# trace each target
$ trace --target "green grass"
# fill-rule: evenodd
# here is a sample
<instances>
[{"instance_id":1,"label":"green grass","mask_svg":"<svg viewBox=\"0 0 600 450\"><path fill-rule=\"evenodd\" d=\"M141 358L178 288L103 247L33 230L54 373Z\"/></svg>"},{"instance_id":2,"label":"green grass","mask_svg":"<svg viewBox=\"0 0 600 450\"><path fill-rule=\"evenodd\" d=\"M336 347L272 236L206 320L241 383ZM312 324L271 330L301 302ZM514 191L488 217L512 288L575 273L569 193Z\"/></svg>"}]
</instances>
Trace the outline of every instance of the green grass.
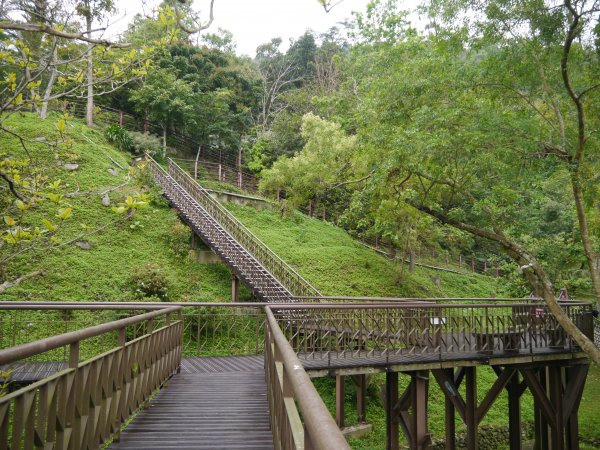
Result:
<instances>
[{"instance_id":1,"label":"green grass","mask_svg":"<svg viewBox=\"0 0 600 450\"><path fill-rule=\"evenodd\" d=\"M1 297L5 300L25 300L119 301L132 298L128 281L134 268L150 264L159 266L168 280L168 299L175 301L228 301L230 297L230 281L228 268L222 264L199 264L189 257L177 255L173 250L173 240L186 239L186 234L178 235L179 219L158 194L151 206L139 210L131 220L121 220L111 209L102 205L100 193L127 182L127 170L121 170L112 162L111 158L127 169L130 157L107 144L101 130L88 128L73 119L67 127L68 137L74 141L71 153L76 154L77 171L69 172L58 166L53 149L41 143L28 144L36 169L41 171L52 180L62 180L64 194L77 191L77 195L66 200L73 209L73 215L59 232L53 250L30 251L10 261L5 268L7 278L12 279L41 268L46 276L36 278L8 291ZM4 126L30 140L43 136L48 142L60 138L56 127L56 117L42 120L31 114L18 115L14 114L5 121ZM109 193L113 205L123 200L126 196L146 191L147 175ZM37 225L44 216L55 223L55 207L47 202L27 214L31 225ZM26 156L17 140L4 135L2 152L21 158ZM91 245L91 250L84 250L67 242L80 236ZM118 169L119 175L111 175L108 171L110 167Z\"/></svg>"},{"instance_id":2,"label":"green grass","mask_svg":"<svg viewBox=\"0 0 600 450\"><path fill-rule=\"evenodd\" d=\"M505 291L499 279L480 275L463 275L417 267L413 273L409 273L406 267L400 280L401 265L393 262L358 243L343 230L332 224L308 217L300 213L296 213L291 217L286 217L275 211L267 210L260 211L253 208L227 203L226 207L268 246L317 288L323 295L362 296L424 297L484 297L501 296Z\"/></svg>"}]
</instances>

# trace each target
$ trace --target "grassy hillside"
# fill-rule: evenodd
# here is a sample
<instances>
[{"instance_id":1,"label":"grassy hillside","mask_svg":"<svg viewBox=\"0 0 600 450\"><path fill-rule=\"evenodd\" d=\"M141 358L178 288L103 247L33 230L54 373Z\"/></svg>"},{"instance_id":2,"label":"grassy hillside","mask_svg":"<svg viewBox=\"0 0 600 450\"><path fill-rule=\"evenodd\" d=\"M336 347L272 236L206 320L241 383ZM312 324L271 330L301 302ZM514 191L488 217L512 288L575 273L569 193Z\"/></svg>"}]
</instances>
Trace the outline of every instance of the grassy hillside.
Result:
<instances>
[{"instance_id":1,"label":"grassy hillside","mask_svg":"<svg viewBox=\"0 0 600 450\"><path fill-rule=\"evenodd\" d=\"M67 137L73 142L68 152L54 149L36 140L44 139L47 143L62 139L56 128L57 116L42 120L31 114L14 114L4 123L5 127L30 141L27 146L33 158L33 166L54 181L61 180L63 194L76 193L69 198L65 198L63 206L73 207L73 213L56 236L56 240L49 250L46 245L39 251L28 251L8 262L4 270L8 280L41 268L46 276L34 278L18 287L7 290L1 297L6 300L51 300L106 301L135 300L136 283L146 278L155 279L166 285L166 299L185 301L227 301L230 297L230 280L227 268L222 264L198 264L188 257L189 233L180 223L175 213L169 208L156 189L151 192L153 196L149 206L138 210L133 218L125 220L109 207L103 206L101 193L122 185L108 194L113 207L128 196L149 191L149 178L143 175L129 176L128 171L130 156L119 151L107 143L101 130L91 129L75 120L69 121L66 128ZM38 225L43 216L55 222L56 206L47 202L28 212L28 219L33 226ZM25 153L18 140L3 135L2 152L14 158L26 158ZM73 171L66 170L58 160L78 164L79 168ZM72 240L89 244L90 249L81 249ZM6 247L1 250L3 258L13 250ZM120 169L111 159L124 168Z\"/></svg>"},{"instance_id":2,"label":"grassy hillside","mask_svg":"<svg viewBox=\"0 0 600 450\"><path fill-rule=\"evenodd\" d=\"M74 119L68 122L65 135L73 143L68 152L50 147L47 143L63 139L56 127L56 116L44 121L31 114L12 115L3 125L12 131L25 137L35 168L54 181L60 179L63 194L75 194L65 197L63 206L73 207L73 216L67 220L51 246L25 252L5 264L5 275L8 280L41 269L46 274L7 291L1 296L2 300L41 300L118 301L145 299L137 290L140 281L152 281L166 288L166 299L181 301L228 301L230 297L230 278L228 269L222 264L198 264L189 255L189 233L144 173L129 176L129 157L107 143L101 130L90 129ZM230 210L280 256L287 261L323 293L329 295L442 297L484 297L505 295L501 280L479 275L461 275L418 268L411 275L405 269L402 280L398 279L401 267L355 242L342 230L332 225L297 214L292 217L282 217L279 213L226 204ZM385 422L379 391L384 376L376 375L369 389L368 421L375 424L377 430L364 439L351 441L354 448L372 449L381 448L385 431ZM588 438L600 437L595 406L598 400L598 371L594 370L582 401L581 433ZM131 195L147 192L153 197L148 207L139 210L133 218L126 220L102 204L102 193L108 190L112 207ZM28 220L33 227L44 217L55 222L56 205L45 203L28 212ZM2 153L16 159L27 157L18 140L3 135ZM443 403L431 402L430 427L439 437L442 432ZM334 406L334 382L328 378L315 383L329 408ZM505 406L490 411L484 423L506 425ZM347 423L354 421L353 386L347 381ZM531 420L532 401L527 396L523 401L523 420ZM491 384L495 378L489 369L481 369L482 387ZM65 170L64 161L79 165L76 171ZM441 398L441 392L432 384L432 398ZM0 250L2 259L12 252L6 245ZM505 405L505 394L501 395L500 404ZM85 243L83 250L75 242ZM402 377L402 385L406 385L407 377ZM241 297L249 298L247 290Z\"/></svg>"},{"instance_id":3,"label":"grassy hillside","mask_svg":"<svg viewBox=\"0 0 600 450\"><path fill-rule=\"evenodd\" d=\"M297 212L291 217L285 217L275 211L267 210L258 211L254 208L241 206L228 203L226 207L266 244L325 295L360 296L429 297L484 297L501 296L505 293L501 280L486 276L475 274L458 275L453 273L416 267L414 272L410 274L406 268L401 281L399 278L401 266L365 247L353 239L343 230L329 223L314 219Z\"/></svg>"}]
</instances>

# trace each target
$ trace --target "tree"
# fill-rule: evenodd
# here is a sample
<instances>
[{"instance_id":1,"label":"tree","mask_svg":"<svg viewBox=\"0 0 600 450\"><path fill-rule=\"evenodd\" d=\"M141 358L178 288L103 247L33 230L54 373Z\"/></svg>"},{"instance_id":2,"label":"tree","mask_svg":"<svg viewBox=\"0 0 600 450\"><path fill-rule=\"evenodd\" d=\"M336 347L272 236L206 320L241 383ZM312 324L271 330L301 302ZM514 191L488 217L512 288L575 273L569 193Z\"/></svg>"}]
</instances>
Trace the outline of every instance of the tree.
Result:
<instances>
[{"instance_id":1,"label":"tree","mask_svg":"<svg viewBox=\"0 0 600 450\"><path fill-rule=\"evenodd\" d=\"M518 264L534 291L543 298L561 325L596 362L600 364L600 352L570 321L556 301L553 285L542 264L524 243L534 234L528 228L528 211L545 202L544 181L567 171L572 175L574 167L565 167L560 157L555 157L556 145L548 146L547 116L536 109L553 114L551 101L537 99L523 108L517 107L537 86L511 90L512 95L499 95L489 88L488 74L494 70L497 77L530 73L524 65L513 65L518 58L510 59L507 55L528 49L529 40L519 35L506 46L483 46L473 39L465 46L459 36L448 32L426 39L409 32L397 35L402 38L380 40L376 45L363 44L357 48L355 71L363 77L356 91L362 120L358 130L360 146L371 150L368 154L372 165L376 170L371 182L378 186L381 199L399 197L405 203L445 224L494 242ZM581 118L575 107L575 142L579 142ZM564 71L565 48L569 47L567 30L567 45L562 46L559 77ZM589 53L583 52L578 66L584 70ZM370 23L366 30L371 35L374 30ZM572 135L565 126L565 137Z\"/></svg>"},{"instance_id":2,"label":"tree","mask_svg":"<svg viewBox=\"0 0 600 450\"><path fill-rule=\"evenodd\" d=\"M112 0L82 0L76 6L77 13L85 19L85 33L88 38L92 38L92 25L94 20L102 19L105 15L114 12L114 4ZM90 43L88 47L86 57L87 68L86 73L87 88L86 103L86 121L88 126L93 126L94 96L94 78L93 47Z\"/></svg>"},{"instance_id":3,"label":"tree","mask_svg":"<svg viewBox=\"0 0 600 450\"><path fill-rule=\"evenodd\" d=\"M359 159L351 157L355 152L355 138L345 134L339 125L322 119L309 113L302 118L302 134L306 144L300 153L290 158L284 157L277 160L270 169L263 171L260 186L262 191L272 194L284 190L288 199L297 206L310 204L311 210L316 209L323 198L335 189L364 181L369 178L370 174L364 174L364 169ZM358 179L346 182L348 174L360 174Z\"/></svg>"},{"instance_id":4,"label":"tree","mask_svg":"<svg viewBox=\"0 0 600 450\"><path fill-rule=\"evenodd\" d=\"M166 156L167 142L167 130L177 123L183 123L193 110L194 96L191 86L183 80L179 79L171 72L165 69L158 69L149 73L143 86L132 92L131 99L139 113L151 120L157 122L163 129L163 156Z\"/></svg>"},{"instance_id":5,"label":"tree","mask_svg":"<svg viewBox=\"0 0 600 450\"><path fill-rule=\"evenodd\" d=\"M594 183L592 174L597 164L598 143L596 133L600 124L597 113L600 103L597 94L600 84L598 80L598 41L593 39L600 17L600 3L596 1L565 1L558 4L546 2L528 1L512 4L504 2L458 2L432 1L431 11L439 19L447 19L459 9L463 12L480 11L475 21L462 24L468 40L476 45L494 46L499 49L488 56L482 84L489 90L495 90L513 100L513 107L527 110L539 117L539 125L543 131L538 138L540 152L559 161L569 173L573 199L576 209L580 236L595 294L600 308L600 271L597 266L598 254L594 248L592 232L589 225L590 217L598 214L590 201ZM519 70L503 71L493 70L497 63L509 64ZM478 39L474 38L475 33L483 35Z\"/></svg>"}]
</instances>

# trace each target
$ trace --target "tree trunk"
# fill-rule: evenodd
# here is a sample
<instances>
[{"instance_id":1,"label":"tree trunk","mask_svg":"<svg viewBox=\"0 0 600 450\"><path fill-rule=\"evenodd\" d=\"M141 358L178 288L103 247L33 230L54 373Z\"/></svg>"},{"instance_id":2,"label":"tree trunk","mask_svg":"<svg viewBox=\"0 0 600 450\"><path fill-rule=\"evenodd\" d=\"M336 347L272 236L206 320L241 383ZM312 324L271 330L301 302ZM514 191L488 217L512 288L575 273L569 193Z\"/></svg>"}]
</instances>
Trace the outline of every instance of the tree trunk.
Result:
<instances>
[{"instance_id":1,"label":"tree trunk","mask_svg":"<svg viewBox=\"0 0 600 450\"><path fill-rule=\"evenodd\" d=\"M535 257L523 247L507 238L501 230L495 229L491 231L452 219L442 212L414 202L407 199L408 204L444 223L469 233L489 240L498 243L504 250L521 268L534 292L538 292L547 305L549 310L567 334L571 336L577 344L596 364L600 367L600 351L590 339L581 332L558 303L554 293L554 288L549 278Z\"/></svg>"},{"instance_id":2,"label":"tree trunk","mask_svg":"<svg viewBox=\"0 0 600 450\"><path fill-rule=\"evenodd\" d=\"M202 145L200 144L198 147L198 149L195 160L194 169L194 179L198 179L198 166L199 160L201 153L202 149Z\"/></svg>"},{"instance_id":3,"label":"tree trunk","mask_svg":"<svg viewBox=\"0 0 600 450\"><path fill-rule=\"evenodd\" d=\"M58 58L58 52L56 42L56 38L53 43L54 47L52 55L52 60L50 65L51 69L50 77L44 93L43 101L39 116L43 119L46 119L48 114L48 107L49 103L47 99L51 96L53 87L56 81L58 72L56 65Z\"/></svg>"},{"instance_id":4,"label":"tree trunk","mask_svg":"<svg viewBox=\"0 0 600 450\"><path fill-rule=\"evenodd\" d=\"M600 310L600 271L594 266L597 260L597 256L594 251L589 235L589 228L586 215L584 202L580 184L579 178L577 173L571 173L571 180L579 225L582 243L587 261L590 274L596 299L596 305Z\"/></svg>"},{"instance_id":5,"label":"tree trunk","mask_svg":"<svg viewBox=\"0 0 600 450\"><path fill-rule=\"evenodd\" d=\"M93 98L94 92L93 85L94 81L93 68L93 47L91 44L88 48L87 61L87 74L86 78L87 82L86 114L86 122L88 126L93 126L93 118L94 102ZM86 29L88 38L92 38L92 20L91 13L86 14Z\"/></svg>"},{"instance_id":6,"label":"tree trunk","mask_svg":"<svg viewBox=\"0 0 600 450\"><path fill-rule=\"evenodd\" d=\"M167 128L165 125L163 128L162 138L163 144L163 158L166 158L167 148Z\"/></svg>"}]
</instances>

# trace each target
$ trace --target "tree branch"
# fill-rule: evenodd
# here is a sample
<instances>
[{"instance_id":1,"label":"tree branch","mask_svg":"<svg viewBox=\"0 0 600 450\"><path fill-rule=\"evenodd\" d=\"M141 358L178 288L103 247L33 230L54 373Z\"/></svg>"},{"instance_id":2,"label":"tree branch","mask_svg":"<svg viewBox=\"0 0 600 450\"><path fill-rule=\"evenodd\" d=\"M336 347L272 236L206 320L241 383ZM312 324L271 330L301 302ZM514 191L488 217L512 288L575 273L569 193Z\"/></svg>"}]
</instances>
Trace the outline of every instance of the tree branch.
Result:
<instances>
[{"instance_id":1,"label":"tree branch","mask_svg":"<svg viewBox=\"0 0 600 450\"><path fill-rule=\"evenodd\" d=\"M182 22L180 14L179 5L178 7L179 0L173 0L174 7L177 23L179 27L183 31L188 34L194 34L204 30L210 27L210 26L214 20L214 1L216 0L211 0L210 8L209 19L205 24L201 24L196 28L189 28Z\"/></svg>"},{"instance_id":2,"label":"tree branch","mask_svg":"<svg viewBox=\"0 0 600 450\"><path fill-rule=\"evenodd\" d=\"M2 170L0 170L0 177L6 181L12 194L18 199L22 201L23 203L27 203L29 201L19 193L16 189L14 180L6 173Z\"/></svg>"},{"instance_id":3,"label":"tree branch","mask_svg":"<svg viewBox=\"0 0 600 450\"><path fill-rule=\"evenodd\" d=\"M71 40L78 40L92 44L101 45L108 47L121 48L127 48L131 47L131 43L117 43L103 39L96 39L85 36L87 33L72 33L61 31L47 25L41 24L35 24L3 21L0 24L0 29L43 33Z\"/></svg>"},{"instance_id":4,"label":"tree branch","mask_svg":"<svg viewBox=\"0 0 600 450\"><path fill-rule=\"evenodd\" d=\"M43 276L44 274L42 270L38 270L22 276L11 282L7 281L1 284L0 285L0 294L4 293L8 289L15 287L32 278L39 276Z\"/></svg>"},{"instance_id":5,"label":"tree branch","mask_svg":"<svg viewBox=\"0 0 600 450\"><path fill-rule=\"evenodd\" d=\"M363 177L359 179L342 182L338 183L331 187L331 189L335 189L342 186L352 184L359 183L368 179L376 172L373 169L370 173Z\"/></svg>"},{"instance_id":6,"label":"tree branch","mask_svg":"<svg viewBox=\"0 0 600 450\"><path fill-rule=\"evenodd\" d=\"M501 246L512 259L520 265L521 269L532 287L539 292L547 305L550 312L556 319L565 332L570 335L577 344L596 364L600 367L600 351L590 339L582 333L580 329L574 324L557 301L552 284L543 268L532 254L519 244L510 240L502 231L497 228L492 231L469 224L450 218L442 211L436 210L412 200L406 199L407 204L443 223L497 243Z\"/></svg>"}]
</instances>

